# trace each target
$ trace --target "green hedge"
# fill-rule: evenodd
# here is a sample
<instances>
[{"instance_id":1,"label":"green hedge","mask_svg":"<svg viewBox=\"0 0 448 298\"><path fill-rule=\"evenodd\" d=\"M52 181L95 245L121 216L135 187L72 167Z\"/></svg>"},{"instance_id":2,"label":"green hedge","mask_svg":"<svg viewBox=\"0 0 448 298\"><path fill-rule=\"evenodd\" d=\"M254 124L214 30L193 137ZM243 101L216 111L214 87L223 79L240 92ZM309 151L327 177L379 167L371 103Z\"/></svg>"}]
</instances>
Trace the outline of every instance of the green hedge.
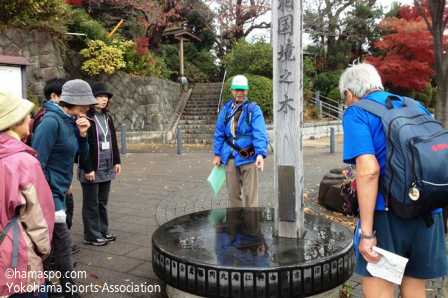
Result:
<instances>
[{"instance_id":1,"label":"green hedge","mask_svg":"<svg viewBox=\"0 0 448 298\"><path fill-rule=\"evenodd\" d=\"M261 76L256 75L244 74L247 78L249 82L249 90L248 97L250 101L254 101L259 105L262 110L265 119L271 119L273 115L273 84L271 79ZM225 102L231 99L232 97L230 90L231 80L232 82L233 77L229 77L226 82L224 86L223 95L223 101Z\"/></svg>"}]
</instances>

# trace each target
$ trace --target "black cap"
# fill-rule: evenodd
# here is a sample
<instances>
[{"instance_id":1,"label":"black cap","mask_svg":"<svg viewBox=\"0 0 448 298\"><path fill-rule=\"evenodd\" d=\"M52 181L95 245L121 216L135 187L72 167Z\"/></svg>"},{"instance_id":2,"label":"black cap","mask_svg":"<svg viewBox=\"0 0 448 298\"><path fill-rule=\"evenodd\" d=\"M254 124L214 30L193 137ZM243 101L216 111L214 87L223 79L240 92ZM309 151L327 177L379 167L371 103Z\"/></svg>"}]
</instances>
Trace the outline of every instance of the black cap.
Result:
<instances>
[{"instance_id":1,"label":"black cap","mask_svg":"<svg viewBox=\"0 0 448 298\"><path fill-rule=\"evenodd\" d=\"M97 96L103 94L107 95L109 99L113 96L113 94L107 90L106 86L102 83L100 82L96 82L98 83L93 83L91 86L93 95L96 97Z\"/></svg>"}]
</instances>

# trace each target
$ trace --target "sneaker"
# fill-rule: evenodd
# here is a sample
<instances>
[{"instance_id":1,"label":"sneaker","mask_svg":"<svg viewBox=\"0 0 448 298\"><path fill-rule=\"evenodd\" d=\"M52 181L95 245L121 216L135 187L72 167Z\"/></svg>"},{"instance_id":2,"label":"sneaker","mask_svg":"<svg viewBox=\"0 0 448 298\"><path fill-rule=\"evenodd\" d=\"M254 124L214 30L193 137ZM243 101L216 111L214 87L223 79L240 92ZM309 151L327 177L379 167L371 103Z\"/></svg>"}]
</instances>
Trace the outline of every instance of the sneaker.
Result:
<instances>
[{"instance_id":1,"label":"sneaker","mask_svg":"<svg viewBox=\"0 0 448 298\"><path fill-rule=\"evenodd\" d=\"M72 250L72 254L74 254L78 252L79 252L80 248L78 245L74 244L73 245Z\"/></svg>"},{"instance_id":2,"label":"sneaker","mask_svg":"<svg viewBox=\"0 0 448 298\"><path fill-rule=\"evenodd\" d=\"M106 235L102 235L104 236L102 237L108 241L113 241L118 237L114 234L109 232L110 233L107 233Z\"/></svg>"},{"instance_id":3,"label":"sneaker","mask_svg":"<svg viewBox=\"0 0 448 298\"><path fill-rule=\"evenodd\" d=\"M96 246L102 246L107 244L109 242L106 239L102 238L97 238L99 239L91 240L84 240L84 243L87 244L93 245Z\"/></svg>"}]
</instances>

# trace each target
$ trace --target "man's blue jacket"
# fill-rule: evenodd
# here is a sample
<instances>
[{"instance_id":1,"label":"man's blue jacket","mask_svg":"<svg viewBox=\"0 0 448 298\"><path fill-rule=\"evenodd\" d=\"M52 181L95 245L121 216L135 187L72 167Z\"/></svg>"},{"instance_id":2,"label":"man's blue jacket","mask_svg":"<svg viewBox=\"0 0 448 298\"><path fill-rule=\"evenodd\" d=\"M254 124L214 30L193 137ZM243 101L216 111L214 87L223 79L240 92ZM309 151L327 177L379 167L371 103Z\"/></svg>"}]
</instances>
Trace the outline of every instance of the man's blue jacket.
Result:
<instances>
[{"instance_id":1,"label":"man's blue jacket","mask_svg":"<svg viewBox=\"0 0 448 298\"><path fill-rule=\"evenodd\" d=\"M252 157L245 159L243 158L234 150L233 154L236 167L245 164L255 162L257 156L261 155L266 159L268 142L266 127L264 118L261 110L259 106L255 105L252 112L252 119L251 123L247 123L249 100L246 98L241 115L239 119L238 126L236 133L237 138L243 136L243 132L245 128L245 137L234 140L235 145L240 148L247 148L253 145L255 149L255 153ZM227 117L231 115L233 99L226 103L220 113L216 124L214 138L214 152L215 156L220 156L222 164L227 164L231 153L231 147L224 141L228 138L233 137L230 128L233 117L225 123Z\"/></svg>"}]
</instances>

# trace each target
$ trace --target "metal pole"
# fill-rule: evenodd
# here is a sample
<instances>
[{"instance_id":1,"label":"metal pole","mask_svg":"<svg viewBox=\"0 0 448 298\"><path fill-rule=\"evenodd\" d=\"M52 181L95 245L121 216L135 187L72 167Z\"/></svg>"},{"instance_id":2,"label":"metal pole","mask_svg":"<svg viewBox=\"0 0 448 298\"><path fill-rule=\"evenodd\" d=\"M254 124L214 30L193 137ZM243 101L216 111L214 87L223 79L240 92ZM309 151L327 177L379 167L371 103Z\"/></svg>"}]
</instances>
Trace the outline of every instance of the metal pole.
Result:
<instances>
[{"instance_id":1,"label":"metal pole","mask_svg":"<svg viewBox=\"0 0 448 298\"><path fill-rule=\"evenodd\" d=\"M330 152L332 155L335 151L335 128L332 127L331 129L330 142Z\"/></svg>"},{"instance_id":2,"label":"metal pole","mask_svg":"<svg viewBox=\"0 0 448 298\"><path fill-rule=\"evenodd\" d=\"M126 155L126 130L125 125L123 122L121 125L121 151L122 155Z\"/></svg>"},{"instance_id":3,"label":"metal pole","mask_svg":"<svg viewBox=\"0 0 448 298\"><path fill-rule=\"evenodd\" d=\"M321 118L322 120L322 101L320 99L320 91L316 91L315 94L316 98L316 102L317 114L320 120Z\"/></svg>"},{"instance_id":4,"label":"metal pole","mask_svg":"<svg viewBox=\"0 0 448 298\"><path fill-rule=\"evenodd\" d=\"M181 155L182 153L182 130L180 124L177 128L177 154Z\"/></svg>"},{"instance_id":5,"label":"metal pole","mask_svg":"<svg viewBox=\"0 0 448 298\"><path fill-rule=\"evenodd\" d=\"M339 104L338 107L338 116L339 120L342 120L343 116L343 112L344 106L343 104Z\"/></svg>"}]
</instances>

